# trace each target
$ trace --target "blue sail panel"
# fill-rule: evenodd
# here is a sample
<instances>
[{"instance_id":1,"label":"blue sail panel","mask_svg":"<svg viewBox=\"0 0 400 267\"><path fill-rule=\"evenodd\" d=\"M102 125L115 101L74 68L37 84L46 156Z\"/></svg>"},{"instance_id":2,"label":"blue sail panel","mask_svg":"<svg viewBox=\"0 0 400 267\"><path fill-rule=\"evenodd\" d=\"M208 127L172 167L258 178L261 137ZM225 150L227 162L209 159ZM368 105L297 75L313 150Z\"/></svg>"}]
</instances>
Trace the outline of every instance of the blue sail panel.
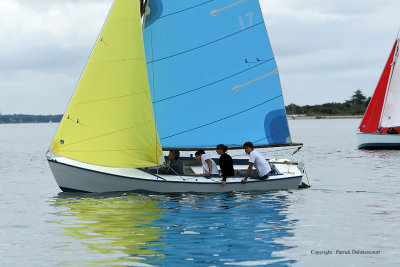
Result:
<instances>
[{"instance_id":1,"label":"blue sail panel","mask_svg":"<svg viewBox=\"0 0 400 267\"><path fill-rule=\"evenodd\" d=\"M146 18L144 37L147 65L157 129L163 147L208 147L223 143L230 146L240 146L248 140L257 145L270 145L290 143L290 134L287 122L279 77L275 60L265 27L258 0L237 1L223 0L202 1L198 0L183 1L177 0L151 0L149 3L150 13Z\"/></svg>"}]
</instances>

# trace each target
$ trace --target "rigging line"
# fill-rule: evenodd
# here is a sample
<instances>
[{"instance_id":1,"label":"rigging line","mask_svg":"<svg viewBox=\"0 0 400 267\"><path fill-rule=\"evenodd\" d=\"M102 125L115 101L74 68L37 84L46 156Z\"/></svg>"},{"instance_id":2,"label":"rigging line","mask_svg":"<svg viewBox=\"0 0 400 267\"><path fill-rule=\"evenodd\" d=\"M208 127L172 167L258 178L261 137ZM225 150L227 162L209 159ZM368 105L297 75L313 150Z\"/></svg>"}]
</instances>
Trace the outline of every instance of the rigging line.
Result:
<instances>
[{"instance_id":1,"label":"rigging line","mask_svg":"<svg viewBox=\"0 0 400 267\"><path fill-rule=\"evenodd\" d=\"M270 61L274 60L274 58L271 58L249 68L243 70L234 74L233 74L221 79L210 83L197 88L186 91L182 93L177 94L172 96L161 99L153 102L153 104L156 103L171 99L185 94L193 92L218 83L228 79L245 72L257 67L261 65Z\"/></svg>"},{"instance_id":2,"label":"rigging line","mask_svg":"<svg viewBox=\"0 0 400 267\"><path fill-rule=\"evenodd\" d=\"M91 140L114 134L120 132L129 130L135 128L139 126L142 126L153 122L151 121L144 121L143 123L139 123L123 129L120 129L110 132L96 136L95 136L80 140L70 143L65 144L64 142L63 147L67 147L68 146L73 145L90 140Z\"/></svg>"},{"instance_id":3,"label":"rigging line","mask_svg":"<svg viewBox=\"0 0 400 267\"><path fill-rule=\"evenodd\" d=\"M215 1L216 0L210 0L205 2L204 2L194 6L184 9L168 14L164 15L165 16L160 16L158 19L167 17L179 13L195 8L208 3Z\"/></svg>"},{"instance_id":4,"label":"rigging line","mask_svg":"<svg viewBox=\"0 0 400 267\"><path fill-rule=\"evenodd\" d=\"M271 147L273 148L267 148L270 150L274 149L273 150L275 151L271 151L274 153L280 151L295 150L291 147L292 148L277 148ZM262 155L266 155L264 156L271 154L271 152L269 151L267 152L258 152Z\"/></svg>"},{"instance_id":5,"label":"rigging line","mask_svg":"<svg viewBox=\"0 0 400 267\"><path fill-rule=\"evenodd\" d=\"M172 135L161 138L159 139L162 140L167 139L184 133L199 129L200 128L222 121L227 119L238 115L248 111L265 104L279 98L280 97L282 97L282 94L279 95L274 97L261 103L256 105L252 107L230 115L215 121L204 124L191 129L186 130Z\"/></svg>"},{"instance_id":6,"label":"rigging line","mask_svg":"<svg viewBox=\"0 0 400 267\"><path fill-rule=\"evenodd\" d=\"M212 10L210 13L211 16L214 16L223 11L235 6L245 2L249 0L242 0L240 1L239 1L223 8L218 10Z\"/></svg>"},{"instance_id":7,"label":"rigging line","mask_svg":"<svg viewBox=\"0 0 400 267\"><path fill-rule=\"evenodd\" d=\"M158 135L156 123L157 119L157 114L156 105L152 104L154 112L155 137L156 149L156 158L160 158L158 156L158 151L157 147L158 141ZM156 95L155 80L155 76L154 67L153 65L151 66L152 72L152 82L154 90L153 91L153 96L155 100ZM152 31L152 25L150 25L150 34L151 54L152 60L154 55L153 45L153 41L152 36L153 38ZM160 164L160 159L159 162Z\"/></svg>"},{"instance_id":8,"label":"rigging line","mask_svg":"<svg viewBox=\"0 0 400 267\"><path fill-rule=\"evenodd\" d=\"M271 137L272 136L268 136L268 137L263 138L256 141L251 142L254 144L258 142L262 141Z\"/></svg>"},{"instance_id":9,"label":"rigging line","mask_svg":"<svg viewBox=\"0 0 400 267\"><path fill-rule=\"evenodd\" d=\"M272 135L268 136L265 136L267 137L260 139L256 141L252 141L253 144L258 145L255 143L257 143L269 138L272 138ZM286 142L284 143L278 143L281 144L288 144ZM277 145L277 143L273 144L268 144L271 145Z\"/></svg>"},{"instance_id":10,"label":"rigging line","mask_svg":"<svg viewBox=\"0 0 400 267\"><path fill-rule=\"evenodd\" d=\"M244 84L237 86L236 86L231 90L233 91L237 91L242 88L258 81L263 79L276 73L278 73L278 71L276 68L275 70L269 73L259 77L260 78L257 78Z\"/></svg>"},{"instance_id":11,"label":"rigging line","mask_svg":"<svg viewBox=\"0 0 400 267\"><path fill-rule=\"evenodd\" d=\"M236 32L218 39L205 44L201 45L197 47L192 48L188 50L183 51L172 55L157 59L150 62L145 63L147 64L154 63L160 61L177 56L183 54L196 50L214 43L218 42L222 40L230 37L257 26L262 25L264 24L263 20L262 22L257 23L249 27Z\"/></svg>"},{"instance_id":12,"label":"rigging line","mask_svg":"<svg viewBox=\"0 0 400 267\"><path fill-rule=\"evenodd\" d=\"M258 145L255 143L257 143L266 139L271 138L272 138L271 134L270 136L266 136L265 138L260 139L256 141L252 141L253 144ZM269 145L274 145L272 144L271 144Z\"/></svg>"},{"instance_id":13,"label":"rigging line","mask_svg":"<svg viewBox=\"0 0 400 267\"><path fill-rule=\"evenodd\" d=\"M272 138L271 134L270 136L268 136L264 138L260 139L256 141L251 142L254 144L256 144L258 142L262 141L269 138Z\"/></svg>"}]
</instances>

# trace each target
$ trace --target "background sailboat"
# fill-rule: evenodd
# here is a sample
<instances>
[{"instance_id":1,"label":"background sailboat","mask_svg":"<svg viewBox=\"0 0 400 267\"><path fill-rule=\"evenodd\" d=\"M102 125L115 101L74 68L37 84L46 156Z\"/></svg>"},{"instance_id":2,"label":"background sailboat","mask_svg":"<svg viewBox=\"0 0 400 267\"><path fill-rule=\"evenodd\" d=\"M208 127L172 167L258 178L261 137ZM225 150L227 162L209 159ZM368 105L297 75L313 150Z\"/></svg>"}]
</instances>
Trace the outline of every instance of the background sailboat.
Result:
<instances>
[{"instance_id":1,"label":"background sailboat","mask_svg":"<svg viewBox=\"0 0 400 267\"><path fill-rule=\"evenodd\" d=\"M400 118L400 73L398 61L399 61L399 39L397 38L394 44L379 81L359 128L359 132L357 134L358 148L370 149L389 148L400 148Z\"/></svg>"},{"instance_id":2,"label":"background sailboat","mask_svg":"<svg viewBox=\"0 0 400 267\"><path fill-rule=\"evenodd\" d=\"M234 2L225 0L213 1L170 1L152 0L146 9L141 8L140 1L116 0L112 8L50 148L48 155L49 164L61 189L66 191L75 190L93 192L143 190L162 192L212 192L285 189L298 187L302 179L302 172L296 166L283 159L276 164L277 175L267 181L255 180L244 185L240 183L240 177L227 179L227 186L221 186L220 178L210 179L196 175L196 164L193 157L184 158L185 175L159 175L142 168L160 164L161 143L165 151L172 148L189 151L200 148L213 148L221 142L233 147L241 147L244 142L249 140L260 147L292 145L286 117L278 72L259 5L258 0L249 0ZM243 169L245 160L239 160L236 168ZM142 20L141 11L146 15Z\"/></svg>"}]
</instances>

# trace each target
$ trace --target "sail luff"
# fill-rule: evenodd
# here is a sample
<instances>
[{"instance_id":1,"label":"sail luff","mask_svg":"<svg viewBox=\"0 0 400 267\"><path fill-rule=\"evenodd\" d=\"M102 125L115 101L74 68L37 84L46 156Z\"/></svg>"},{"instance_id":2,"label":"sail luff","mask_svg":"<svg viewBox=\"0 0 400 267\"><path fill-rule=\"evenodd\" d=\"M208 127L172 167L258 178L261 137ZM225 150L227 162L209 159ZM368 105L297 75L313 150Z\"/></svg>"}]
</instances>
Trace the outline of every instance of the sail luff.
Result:
<instances>
[{"instance_id":1,"label":"sail luff","mask_svg":"<svg viewBox=\"0 0 400 267\"><path fill-rule=\"evenodd\" d=\"M101 166L120 167L140 167L157 165L162 154L154 119L148 82L144 51L139 1L123 0L116 0L113 5L71 100L52 143L53 147L53 153L76 160Z\"/></svg>"}]
</instances>

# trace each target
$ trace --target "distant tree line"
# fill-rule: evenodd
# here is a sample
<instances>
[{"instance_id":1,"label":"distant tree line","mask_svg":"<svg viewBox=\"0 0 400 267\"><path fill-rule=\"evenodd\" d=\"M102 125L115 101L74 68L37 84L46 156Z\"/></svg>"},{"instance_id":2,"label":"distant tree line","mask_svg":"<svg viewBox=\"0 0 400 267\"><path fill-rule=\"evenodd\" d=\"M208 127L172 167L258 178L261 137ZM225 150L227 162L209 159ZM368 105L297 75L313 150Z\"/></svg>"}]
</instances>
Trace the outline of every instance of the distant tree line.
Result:
<instances>
[{"instance_id":1,"label":"distant tree line","mask_svg":"<svg viewBox=\"0 0 400 267\"><path fill-rule=\"evenodd\" d=\"M371 98L366 98L360 90L356 90L351 98L343 103L329 103L318 105L311 105L299 106L295 104L291 104L286 107L286 111L287 115L325 116L334 115L363 115L369 103ZM37 123L60 122L62 118L63 114L55 115L30 115L24 114L2 115L0 113L0 123Z\"/></svg>"},{"instance_id":2,"label":"distant tree line","mask_svg":"<svg viewBox=\"0 0 400 267\"><path fill-rule=\"evenodd\" d=\"M351 98L343 103L327 103L319 105L310 105L300 106L293 104L286 106L286 111L287 115L299 115L314 116L345 115L363 115L371 99L370 97L366 98L360 90L356 90Z\"/></svg>"},{"instance_id":3,"label":"distant tree line","mask_svg":"<svg viewBox=\"0 0 400 267\"><path fill-rule=\"evenodd\" d=\"M3 123L41 123L56 122L60 122L62 117L62 115L33 115L21 114L5 115L1 115L0 113L0 124Z\"/></svg>"}]
</instances>

